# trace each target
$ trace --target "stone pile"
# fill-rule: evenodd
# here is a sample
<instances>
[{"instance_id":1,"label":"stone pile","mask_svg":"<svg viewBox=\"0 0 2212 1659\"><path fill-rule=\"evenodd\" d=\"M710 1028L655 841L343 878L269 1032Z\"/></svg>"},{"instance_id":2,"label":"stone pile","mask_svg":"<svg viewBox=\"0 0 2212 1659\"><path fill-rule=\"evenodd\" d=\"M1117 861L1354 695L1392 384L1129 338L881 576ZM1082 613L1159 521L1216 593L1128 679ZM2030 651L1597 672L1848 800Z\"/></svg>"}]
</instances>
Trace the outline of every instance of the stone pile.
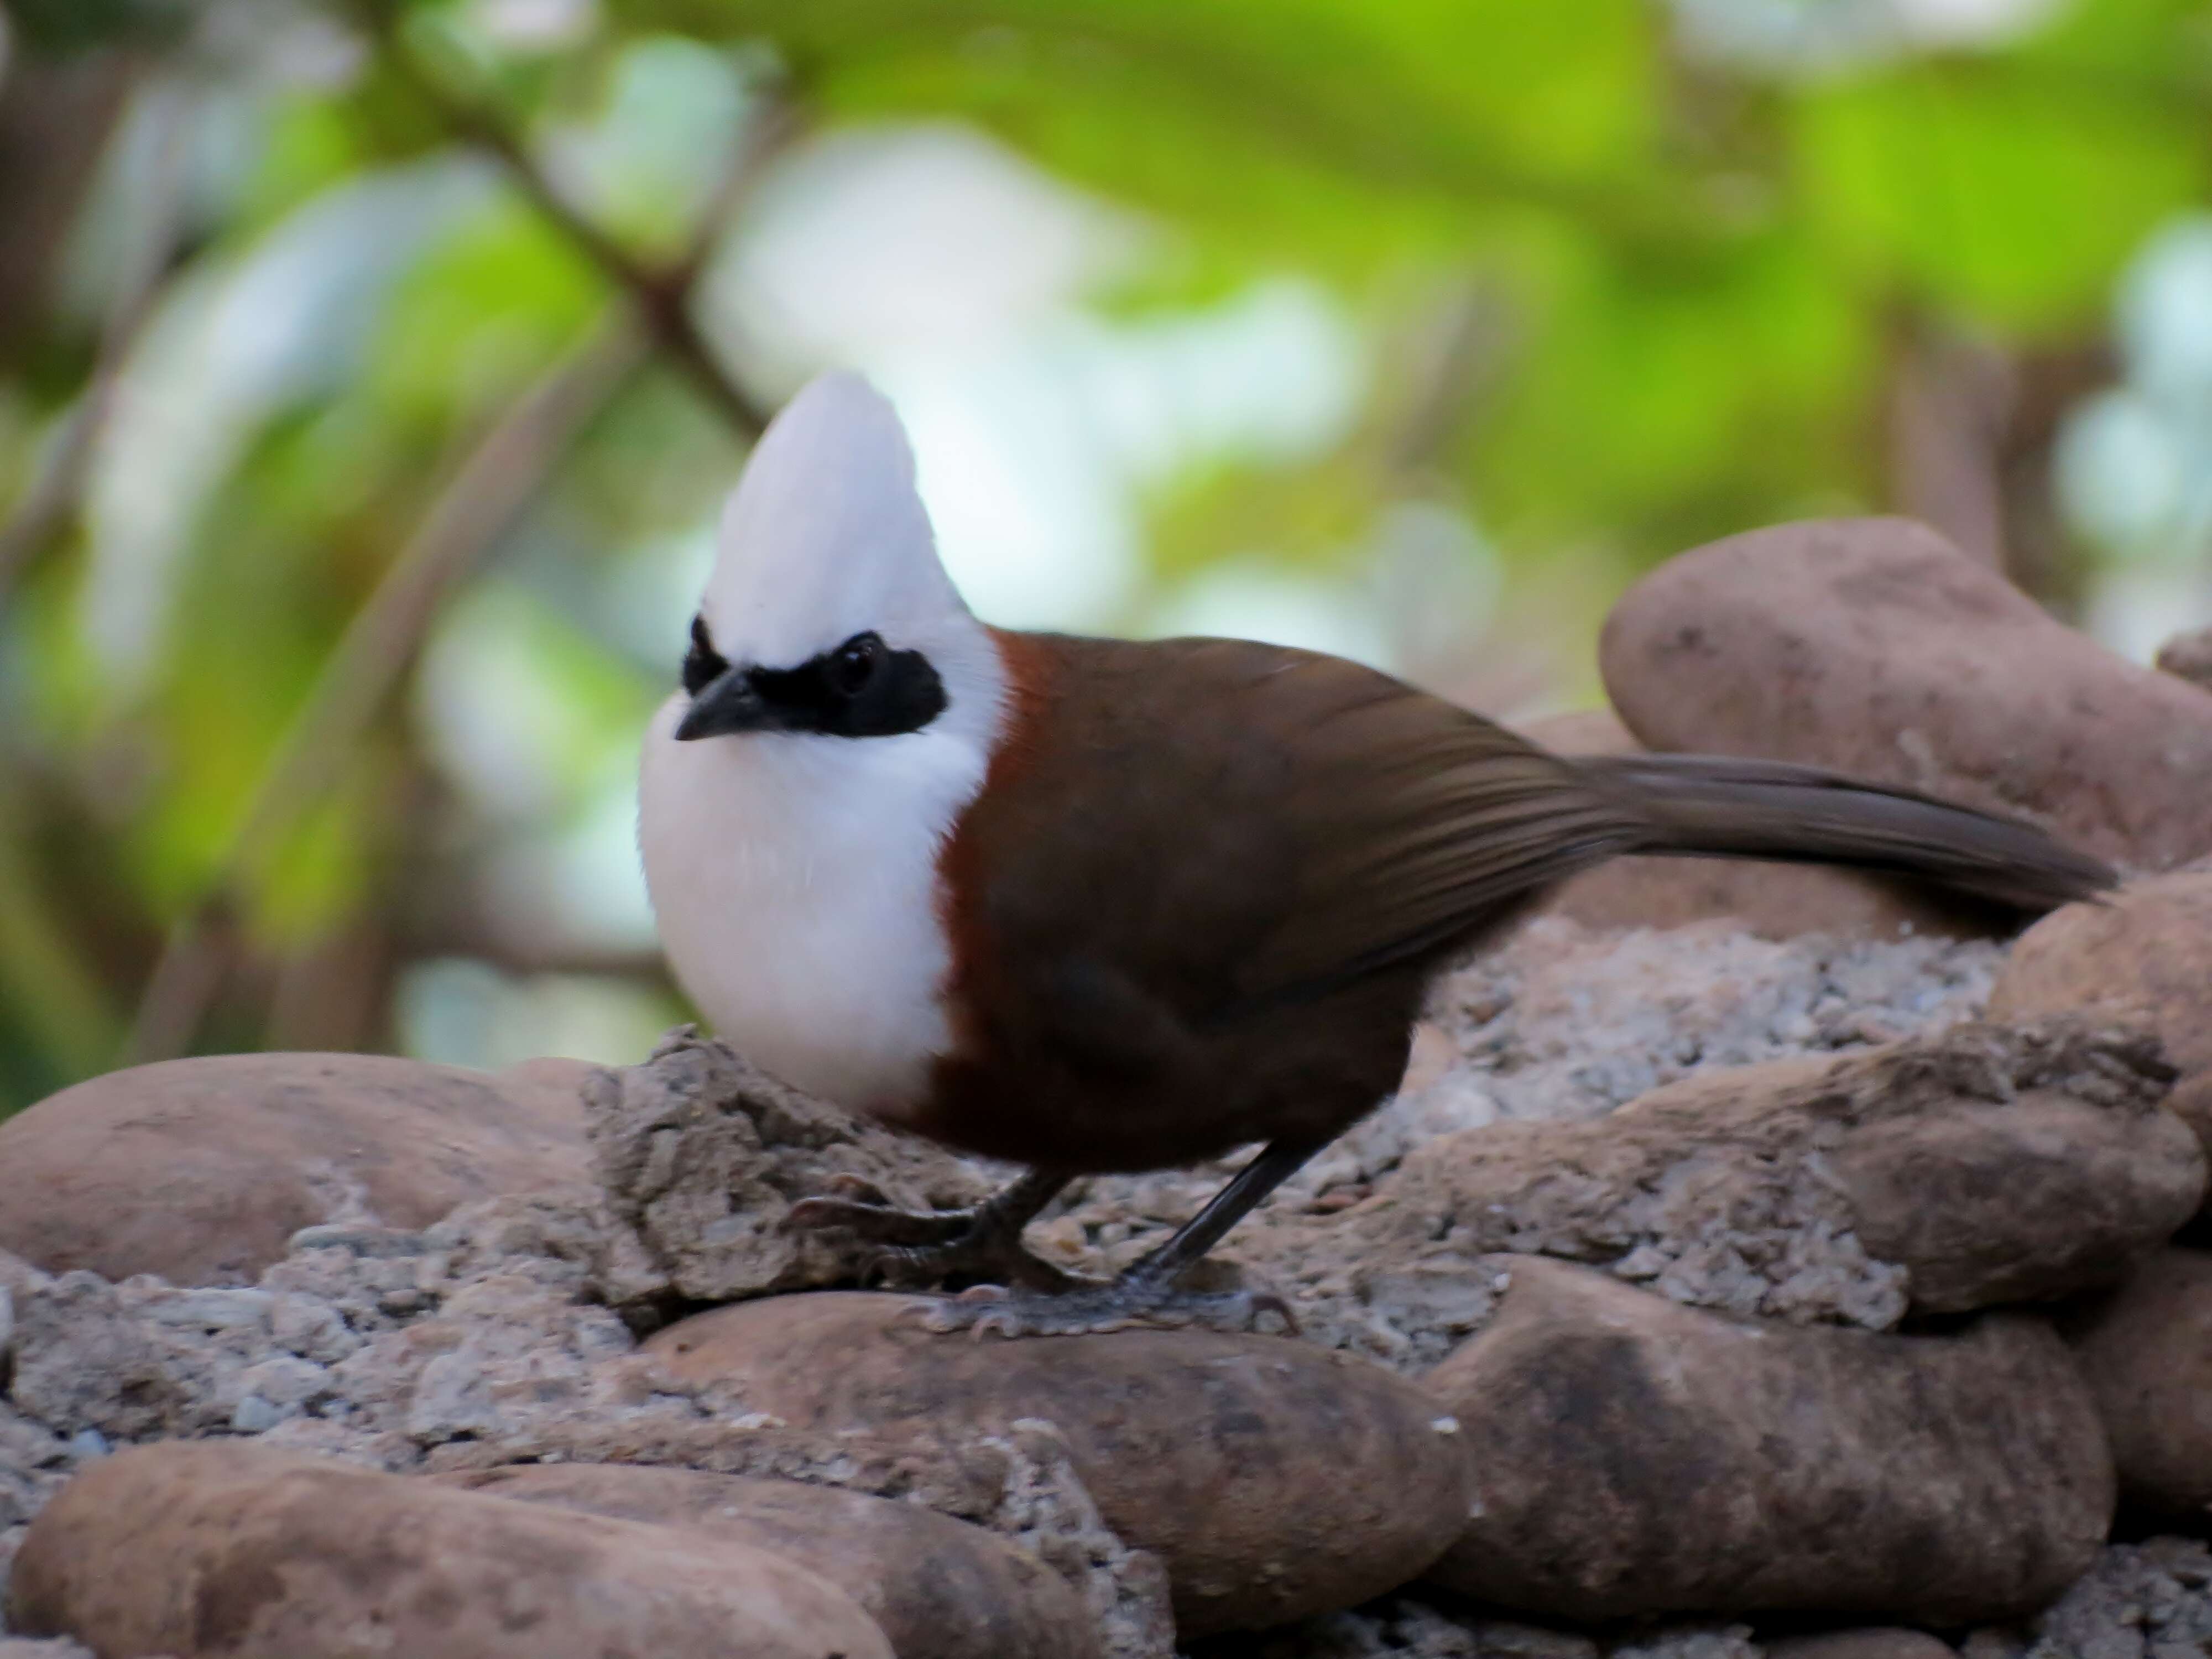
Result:
<instances>
[{"instance_id":1,"label":"stone pile","mask_svg":"<svg viewBox=\"0 0 2212 1659\"><path fill-rule=\"evenodd\" d=\"M1833 764L2037 817L2129 870L2114 902L2061 910L2008 943L2008 920L1836 872L1633 860L1574 882L1503 947L1440 982L1404 1089L1237 1231L1211 1270L1266 1282L1297 1312L1302 1336L1145 1329L1015 1343L934 1336L834 1241L781 1228L790 1205L837 1182L920 1206L968 1203L1000 1175L852 1121L687 1032L621 1072L548 1061L490 1077L371 1056L259 1055L182 1061L95 1079L0 1125L0 1659L331 1659L358 1654L1066 1659L1474 1659L2169 1658L2212 1642L2212 692L2107 658L1917 526L1865 521L1783 527L1682 556L1622 602L1603 642L1611 717L1541 733L1560 748L1713 749ZM1032 1230L1040 1247L1091 1272L1130 1260L1204 1197L1214 1170L1084 1182Z\"/></svg>"}]
</instances>

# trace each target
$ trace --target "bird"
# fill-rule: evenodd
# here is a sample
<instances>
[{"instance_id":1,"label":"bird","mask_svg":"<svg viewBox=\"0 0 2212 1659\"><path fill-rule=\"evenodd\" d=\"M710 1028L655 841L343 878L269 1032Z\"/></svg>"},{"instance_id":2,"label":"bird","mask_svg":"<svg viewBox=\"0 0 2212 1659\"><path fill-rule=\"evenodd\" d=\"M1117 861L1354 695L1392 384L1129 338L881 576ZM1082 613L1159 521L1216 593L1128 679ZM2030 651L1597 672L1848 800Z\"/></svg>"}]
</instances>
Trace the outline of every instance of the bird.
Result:
<instances>
[{"instance_id":1,"label":"bird","mask_svg":"<svg viewBox=\"0 0 2212 1659\"><path fill-rule=\"evenodd\" d=\"M649 721L640 774L639 846L660 940L675 979L717 1032L781 1081L886 1125L1024 1172L972 1209L908 1212L869 1191L816 1194L793 1208L793 1224L845 1229L922 1271L984 1280L933 1306L932 1327L1015 1336L1256 1316L1279 1299L1183 1285L1185 1273L1276 1185L1395 1091L1428 987L1573 874L1620 854L1668 854L1827 863L1909 875L2031 913L2112 887L2115 872L2026 823L1817 769L1764 759L1670 754L1566 757L1376 669L1316 652L1225 637L1126 641L995 628L973 615L944 568L898 415L863 377L837 370L807 383L760 436L725 507L677 688ZM1110 1280L1077 1278L1028 1252L1021 1231L1078 1176L1188 1166L1255 1144L1261 1149L1169 1239Z\"/></svg>"}]
</instances>

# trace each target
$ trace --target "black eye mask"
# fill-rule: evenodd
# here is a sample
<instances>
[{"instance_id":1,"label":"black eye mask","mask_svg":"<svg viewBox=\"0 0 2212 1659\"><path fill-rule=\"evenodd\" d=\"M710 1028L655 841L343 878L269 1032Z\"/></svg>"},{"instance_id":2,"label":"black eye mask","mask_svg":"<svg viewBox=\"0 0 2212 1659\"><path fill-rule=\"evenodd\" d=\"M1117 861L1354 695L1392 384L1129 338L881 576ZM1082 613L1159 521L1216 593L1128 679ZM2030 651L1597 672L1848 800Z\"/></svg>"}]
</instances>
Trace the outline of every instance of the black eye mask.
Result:
<instances>
[{"instance_id":1,"label":"black eye mask","mask_svg":"<svg viewBox=\"0 0 2212 1659\"><path fill-rule=\"evenodd\" d=\"M744 697L749 713L728 729L803 732L851 738L894 736L923 729L942 713L948 702L941 678L927 657L917 650L893 650L874 632L866 630L789 670L747 667L727 695ZM729 673L729 664L715 648L702 618L695 618L684 672L684 690L694 698Z\"/></svg>"}]
</instances>

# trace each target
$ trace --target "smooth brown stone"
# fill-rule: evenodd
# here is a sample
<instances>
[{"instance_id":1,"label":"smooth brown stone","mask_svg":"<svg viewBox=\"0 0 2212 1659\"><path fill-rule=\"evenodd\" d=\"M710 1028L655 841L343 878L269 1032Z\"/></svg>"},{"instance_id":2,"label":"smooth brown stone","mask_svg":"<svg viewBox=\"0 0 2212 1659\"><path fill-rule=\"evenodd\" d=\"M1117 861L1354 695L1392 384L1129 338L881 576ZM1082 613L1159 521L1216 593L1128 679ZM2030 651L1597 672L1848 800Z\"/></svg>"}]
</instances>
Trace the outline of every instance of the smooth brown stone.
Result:
<instances>
[{"instance_id":1,"label":"smooth brown stone","mask_svg":"<svg viewBox=\"0 0 2212 1659\"><path fill-rule=\"evenodd\" d=\"M2192 870L2134 880L2102 902L2067 905L2039 921L2019 939L1993 987L1989 1009L1991 1018L2020 1018L2075 1010L2146 1026L2159 1034L2170 1061L2185 1075L2212 1069L2212 870Z\"/></svg>"},{"instance_id":2,"label":"smooth brown stone","mask_svg":"<svg viewBox=\"0 0 2212 1659\"><path fill-rule=\"evenodd\" d=\"M2119 1286L2068 1323L2066 1331L2111 1440L2123 1500L2164 1517L2191 1520L2202 1528L2212 1516L2212 1253L2174 1248L2146 1256Z\"/></svg>"},{"instance_id":3,"label":"smooth brown stone","mask_svg":"<svg viewBox=\"0 0 2212 1659\"><path fill-rule=\"evenodd\" d=\"M369 1654L435 1656L442 1659L606 1659L611 1656L678 1659L894 1659L890 1644L848 1595L794 1563L763 1550L665 1528L461 1492L333 1461L222 1441L141 1446L97 1462L64 1488L33 1525L9 1578L9 1619L26 1633L75 1636L107 1659L169 1655L228 1659L355 1659Z\"/></svg>"},{"instance_id":4,"label":"smooth brown stone","mask_svg":"<svg viewBox=\"0 0 2212 1659\"><path fill-rule=\"evenodd\" d=\"M1814 520L1753 531L1681 554L1643 579L1617 604L1602 629L1599 660L1610 700L1629 729L1653 750L1761 757L1820 765L2047 823L2079 847L2128 868L2165 871L2212 850L2212 695L2178 678L2130 664L2049 617L2030 599L1925 526L1900 518Z\"/></svg>"},{"instance_id":5,"label":"smooth brown stone","mask_svg":"<svg viewBox=\"0 0 2212 1659\"><path fill-rule=\"evenodd\" d=\"M1258 1627L1353 1605L1415 1577L1456 1535L1466 1512L1469 1476L1453 1428L1426 1395L1375 1364L1289 1340L1194 1330L1140 1330L1012 1341L932 1334L914 1316L916 1297L835 1291L769 1298L699 1314L655 1335L646 1349L685 1383L722 1382L755 1409L810 1431L868 1430L878 1440L907 1435L925 1449L999 1431L1024 1418L1054 1424L1103 1518L1124 1543L1156 1553L1169 1572L1179 1635Z\"/></svg>"},{"instance_id":6,"label":"smooth brown stone","mask_svg":"<svg viewBox=\"0 0 2212 1659\"><path fill-rule=\"evenodd\" d=\"M988 1531L909 1504L805 1483L634 1465L565 1463L516 1466L430 1479L434 1483L512 1500L562 1506L623 1520L661 1524L717 1540L730 1540L791 1560L846 1591L877 1624L901 1659L1096 1659L1099 1632L1080 1597L1066 1582L1030 1555Z\"/></svg>"},{"instance_id":7,"label":"smooth brown stone","mask_svg":"<svg viewBox=\"0 0 2212 1659\"><path fill-rule=\"evenodd\" d=\"M1477 1498L1467 1530L1426 1577L1477 1601L1572 1621L1708 1611L1808 1610L1944 1625L2022 1615L2049 1601L2087 1569L2104 1541L2113 1509L2113 1473L2095 1411L2063 1344L2039 1319L1989 1315L1953 1336L1905 1336L1735 1320L1673 1303L1595 1270L1528 1256L1486 1262L1511 1275L1496 1320L1423 1380L1461 1422L1476 1474Z\"/></svg>"},{"instance_id":8,"label":"smooth brown stone","mask_svg":"<svg viewBox=\"0 0 2212 1659\"><path fill-rule=\"evenodd\" d=\"M382 1225L410 1230L429 1225L463 1202L587 1181L581 1106L573 1092L537 1082L383 1055L275 1053L185 1059L112 1073L67 1089L0 1124L0 1245L52 1273L82 1268L114 1280L146 1272L187 1286L248 1283L284 1254L291 1234L363 1205Z\"/></svg>"}]
</instances>

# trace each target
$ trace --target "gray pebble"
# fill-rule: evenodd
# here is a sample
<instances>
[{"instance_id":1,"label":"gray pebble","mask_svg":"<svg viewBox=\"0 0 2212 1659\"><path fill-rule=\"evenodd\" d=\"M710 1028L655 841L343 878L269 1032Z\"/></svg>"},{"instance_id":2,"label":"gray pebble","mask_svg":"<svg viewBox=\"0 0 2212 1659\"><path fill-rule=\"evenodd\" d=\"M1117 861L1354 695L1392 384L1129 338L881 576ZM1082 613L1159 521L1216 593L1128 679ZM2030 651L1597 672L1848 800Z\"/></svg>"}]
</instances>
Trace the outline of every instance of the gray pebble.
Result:
<instances>
[{"instance_id":1,"label":"gray pebble","mask_svg":"<svg viewBox=\"0 0 2212 1659\"><path fill-rule=\"evenodd\" d=\"M358 1256L395 1257L421 1255L429 1248L422 1233L380 1227L325 1224L303 1228L290 1237L289 1249L294 1251L329 1249L343 1250Z\"/></svg>"}]
</instances>

